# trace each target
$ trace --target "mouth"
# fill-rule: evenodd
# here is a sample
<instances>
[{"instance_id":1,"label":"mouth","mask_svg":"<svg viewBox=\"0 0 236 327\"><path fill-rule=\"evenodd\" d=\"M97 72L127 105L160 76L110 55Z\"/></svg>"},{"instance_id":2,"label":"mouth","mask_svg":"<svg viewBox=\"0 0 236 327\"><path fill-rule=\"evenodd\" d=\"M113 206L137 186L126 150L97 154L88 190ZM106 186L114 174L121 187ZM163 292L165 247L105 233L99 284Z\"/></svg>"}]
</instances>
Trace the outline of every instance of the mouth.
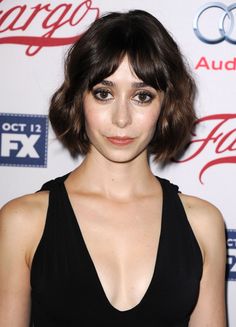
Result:
<instances>
[{"instance_id":1,"label":"mouth","mask_svg":"<svg viewBox=\"0 0 236 327\"><path fill-rule=\"evenodd\" d=\"M107 137L107 140L113 144L118 145L127 145L133 142L134 140L134 138L131 138L126 136L122 137L117 136L113 136L111 137Z\"/></svg>"}]
</instances>

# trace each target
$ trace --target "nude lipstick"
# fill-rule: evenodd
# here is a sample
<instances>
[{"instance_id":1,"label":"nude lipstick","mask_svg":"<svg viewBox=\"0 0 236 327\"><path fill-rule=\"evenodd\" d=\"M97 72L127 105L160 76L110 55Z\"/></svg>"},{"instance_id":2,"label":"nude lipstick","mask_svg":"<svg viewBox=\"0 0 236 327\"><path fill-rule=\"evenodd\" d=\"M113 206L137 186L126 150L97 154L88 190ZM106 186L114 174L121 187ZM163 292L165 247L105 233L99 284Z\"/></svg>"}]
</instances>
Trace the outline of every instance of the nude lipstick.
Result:
<instances>
[{"instance_id":1,"label":"nude lipstick","mask_svg":"<svg viewBox=\"0 0 236 327\"><path fill-rule=\"evenodd\" d=\"M132 138L124 136L124 137L113 136L111 137L107 137L108 141L115 145L120 145L118 146L127 145L133 142L134 138Z\"/></svg>"}]
</instances>

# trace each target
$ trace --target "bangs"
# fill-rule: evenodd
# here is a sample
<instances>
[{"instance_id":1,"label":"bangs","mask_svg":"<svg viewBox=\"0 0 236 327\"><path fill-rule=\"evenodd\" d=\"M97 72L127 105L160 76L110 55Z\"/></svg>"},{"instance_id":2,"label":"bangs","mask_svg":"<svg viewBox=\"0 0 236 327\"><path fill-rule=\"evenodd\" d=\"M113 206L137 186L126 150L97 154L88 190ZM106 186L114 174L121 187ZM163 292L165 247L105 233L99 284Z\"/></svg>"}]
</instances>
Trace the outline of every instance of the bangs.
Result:
<instances>
[{"instance_id":1,"label":"bangs","mask_svg":"<svg viewBox=\"0 0 236 327\"><path fill-rule=\"evenodd\" d=\"M57 136L68 149L73 157L82 154L86 155L90 149L90 142L87 134L83 104L84 95L96 85L113 74L117 70L126 55L131 69L137 77L146 84L164 93L164 99L155 132L148 149L149 153L155 155L155 160L159 160L164 163L177 155L184 149L190 138L192 129L196 116L194 109L194 100L196 92L196 86L183 57L174 39L157 19L149 13L141 10L134 10L124 13L108 13L93 22L89 28L68 51L65 64L65 78L62 84L54 94L51 101L49 115L52 126Z\"/></svg>"},{"instance_id":2,"label":"bangs","mask_svg":"<svg viewBox=\"0 0 236 327\"><path fill-rule=\"evenodd\" d=\"M117 69L122 61L125 55L127 55L131 66L138 78L148 85L158 90L165 91L167 87L167 83L168 79L167 72L161 53L158 48L154 43L152 38L143 29L139 29L138 26L131 26L118 26L113 28L113 30L103 36L99 43L95 44L92 48L93 58L97 58L90 66L88 81L88 89L90 90L97 84L114 73Z\"/></svg>"}]
</instances>

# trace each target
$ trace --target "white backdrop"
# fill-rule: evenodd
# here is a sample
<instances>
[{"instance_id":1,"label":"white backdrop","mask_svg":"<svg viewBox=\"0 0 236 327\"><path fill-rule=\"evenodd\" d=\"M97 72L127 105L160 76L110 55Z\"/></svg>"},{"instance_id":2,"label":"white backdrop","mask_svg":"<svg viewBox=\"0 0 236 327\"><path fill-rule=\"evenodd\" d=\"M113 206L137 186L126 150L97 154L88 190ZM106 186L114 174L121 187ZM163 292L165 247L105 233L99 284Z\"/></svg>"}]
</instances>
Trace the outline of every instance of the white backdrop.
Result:
<instances>
[{"instance_id":1,"label":"white backdrop","mask_svg":"<svg viewBox=\"0 0 236 327\"><path fill-rule=\"evenodd\" d=\"M222 211L228 232L228 270L227 295L230 327L236 326L236 241L235 196L234 186L236 181L236 125L235 96L236 62L235 52L236 46L236 25L234 18L236 4L231 1L217 2L210 2L199 0L181 0L177 1L155 0L121 0L117 1L99 0L82 1L34 0L0 0L0 118L0 156L1 190L0 205L17 196L38 190L42 183L54 177L65 174L74 168L83 159L73 160L57 141L50 127L47 132L46 118L50 97L63 78L63 61L66 50L77 34L82 32L96 17L104 12L116 10L143 9L155 15L171 33L180 46L193 71L199 90L196 106L200 121L191 146L179 163L173 163L164 168L152 164L153 172L169 179L174 183L179 185L182 192L195 195L211 201Z\"/></svg>"}]
</instances>

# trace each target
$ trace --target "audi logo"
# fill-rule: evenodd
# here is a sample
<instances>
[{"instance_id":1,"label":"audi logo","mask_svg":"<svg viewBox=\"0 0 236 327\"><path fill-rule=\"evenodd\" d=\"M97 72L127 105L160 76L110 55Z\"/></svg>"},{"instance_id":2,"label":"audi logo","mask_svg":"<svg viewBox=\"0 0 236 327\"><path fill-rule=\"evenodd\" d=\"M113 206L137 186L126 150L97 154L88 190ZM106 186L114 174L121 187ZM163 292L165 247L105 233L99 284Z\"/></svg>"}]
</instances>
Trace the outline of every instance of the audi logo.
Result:
<instances>
[{"instance_id":1,"label":"audi logo","mask_svg":"<svg viewBox=\"0 0 236 327\"><path fill-rule=\"evenodd\" d=\"M232 44L236 44L236 39L232 39L232 31L233 33L235 23L234 20L233 10L236 9L236 3L230 4L232 5L227 6L223 3L219 2L210 2L200 7L194 19L193 25L193 29L197 37L202 41L208 44L216 44L221 42L225 40L226 41ZM199 23L202 17L203 13L209 12L213 8L218 8L223 12L219 19L218 25L218 29L217 33L219 33L218 37L213 38L207 35L207 31L202 31L199 26Z\"/></svg>"}]
</instances>

